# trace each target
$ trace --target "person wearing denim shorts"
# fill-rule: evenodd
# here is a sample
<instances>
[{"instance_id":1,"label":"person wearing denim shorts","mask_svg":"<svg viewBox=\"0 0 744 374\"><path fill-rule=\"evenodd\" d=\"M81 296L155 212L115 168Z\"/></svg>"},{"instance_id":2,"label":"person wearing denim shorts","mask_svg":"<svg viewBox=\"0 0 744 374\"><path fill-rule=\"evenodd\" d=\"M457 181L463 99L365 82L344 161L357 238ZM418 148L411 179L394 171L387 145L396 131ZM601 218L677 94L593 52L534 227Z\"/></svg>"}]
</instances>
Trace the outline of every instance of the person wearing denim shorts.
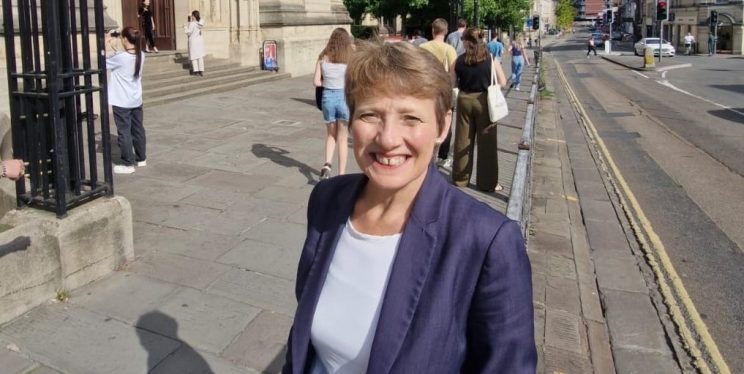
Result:
<instances>
[{"instance_id":1,"label":"person wearing denim shorts","mask_svg":"<svg viewBox=\"0 0 744 374\"><path fill-rule=\"evenodd\" d=\"M348 32L342 28L337 28L332 33L328 43L317 61L314 78L315 87L323 87L323 93L321 103L321 108L326 126L327 132L325 147L325 162L321 170L320 179L330 178L332 166L332 160L336 145L338 145L338 175L344 175L348 154L348 147L347 143L348 133L349 110L345 100L344 91L344 81L347 64L353 51L352 40Z\"/></svg>"}]
</instances>

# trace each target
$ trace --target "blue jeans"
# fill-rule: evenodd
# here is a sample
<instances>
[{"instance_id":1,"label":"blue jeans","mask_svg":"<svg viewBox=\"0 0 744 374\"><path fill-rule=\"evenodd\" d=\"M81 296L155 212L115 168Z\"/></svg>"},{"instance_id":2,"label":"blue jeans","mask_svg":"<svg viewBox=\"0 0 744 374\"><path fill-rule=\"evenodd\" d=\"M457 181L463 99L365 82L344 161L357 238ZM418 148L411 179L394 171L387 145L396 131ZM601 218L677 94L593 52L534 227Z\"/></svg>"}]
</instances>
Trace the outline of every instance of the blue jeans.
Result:
<instances>
[{"instance_id":1,"label":"blue jeans","mask_svg":"<svg viewBox=\"0 0 744 374\"><path fill-rule=\"evenodd\" d=\"M513 85L519 85L521 82L521 78L523 71L524 61L523 56L512 56L512 71L511 80Z\"/></svg>"},{"instance_id":2,"label":"blue jeans","mask_svg":"<svg viewBox=\"0 0 744 374\"><path fill-rule=\"evenodd\" d=\"M146 139L145 130L143 124L143 107L141 106L134 108L125 108L112 106L118 136L117 137L122 163L127 166L133 166L138 162L146 160Z\"/></svg>"},{"instance_id":3,"label":"blue jeans","mask_svg":"<svg viewBox=\"0 0 744 374\"><path fill-rule=\"evenodd\" d=\"M349 120L349 110L345 101L344 90L342 89L326 89L323 90L323 94L321 104L324 120L327 123L334 123L338 120L347 121Z\"/></svg>"}]
</instances>

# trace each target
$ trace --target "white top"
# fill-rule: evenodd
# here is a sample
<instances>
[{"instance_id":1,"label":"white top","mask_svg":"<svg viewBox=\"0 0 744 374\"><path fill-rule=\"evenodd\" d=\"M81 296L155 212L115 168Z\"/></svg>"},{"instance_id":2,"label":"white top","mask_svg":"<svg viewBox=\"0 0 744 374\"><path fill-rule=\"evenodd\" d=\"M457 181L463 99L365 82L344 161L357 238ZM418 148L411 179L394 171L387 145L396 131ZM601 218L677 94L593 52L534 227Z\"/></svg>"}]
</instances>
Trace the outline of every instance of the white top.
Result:
<instances>
[{"instance_id":1,"label":"white top","mask_svg":"<svg viewBox=\"0 0 744 374\"><path fill-rule=\"evenodd\" d=\"M692 41L693 43L695 39L694 36L690 35L686 35L684 38L685 43L688 44L692 44Z\"/></svg>"},{"instance_id":2,"label":"white top","mask_svg":"<svg viewBox=\"0 0 744 374\"><path fill-rule=\"evenodd\" d=\"M204 20L203 18L199 21L193 20L184 26L184 30L188 37L188 51L190 60L194 60L205 57L205 51L202 30L204 26Z\"/></svg>"},{"instance_id":3,"label":"white top","mask_svg":"<svg viewBox=\"0 0 744 374\"><path fill-rule=\"evenodd\" d=\"M142 105L142 88L141 79L143 72L144 61L145 57L143 52L141 59L141 64L138 78L134 77L136 61L136 55L128 52L117 52L106 58L106 68L111 71L108 83L108 100L110 105L125 108L135 108Z\"/></svg>"},{"instance_id":4,"label":"white top","mask_svg":"<svg viewBox=\"0 0 744 374\"><path fill-rule=\"evenodd\" d=\"M311 326L311 342L317 353L319 363L315 362L313 373L365 373L368 365L371 348L379 317L384 293L401 234L386 236L376 236L360 233L354 229L349 219L341 235L334 254L320 295Z\"/></svg>"},{"instance_id":5,"label":"white top","mask_svg":"<svg viewBox=\"0 0 744 374\"><path fill-rule=\"evenodd\" d=\"M323 80L323 87L329 89L344 89L344 83L345 75L347 64L339 63L334 63L323 61L321 64L321 69Z\"/></svg>"}]
</instances>

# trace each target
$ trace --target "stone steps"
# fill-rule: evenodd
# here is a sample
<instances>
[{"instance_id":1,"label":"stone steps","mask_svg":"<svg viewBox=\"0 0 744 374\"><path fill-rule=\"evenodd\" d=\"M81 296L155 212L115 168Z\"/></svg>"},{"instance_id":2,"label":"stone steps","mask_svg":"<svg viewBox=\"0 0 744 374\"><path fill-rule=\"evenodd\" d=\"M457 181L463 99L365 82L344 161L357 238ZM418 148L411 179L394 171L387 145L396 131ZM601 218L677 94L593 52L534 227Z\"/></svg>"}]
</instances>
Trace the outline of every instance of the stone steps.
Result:
<instances>
[{"instance_id":1,"label":"stone steps","mask_svg":"<svg viewBox=\"0 0 744 374\"><path fill-rule=\"evenodd\" d=\"M215 58L210 55L205 56L205 72L203 77L190 76L190 64L186 53L181 51L163 51L157 54L153 53L147 54L143 76L143 97L145 105L156 105L206 94L231 90L254 84L291 77L290 75L261 70L256 66L244 66L228 60Z\"/></svg>"}]
</instances>

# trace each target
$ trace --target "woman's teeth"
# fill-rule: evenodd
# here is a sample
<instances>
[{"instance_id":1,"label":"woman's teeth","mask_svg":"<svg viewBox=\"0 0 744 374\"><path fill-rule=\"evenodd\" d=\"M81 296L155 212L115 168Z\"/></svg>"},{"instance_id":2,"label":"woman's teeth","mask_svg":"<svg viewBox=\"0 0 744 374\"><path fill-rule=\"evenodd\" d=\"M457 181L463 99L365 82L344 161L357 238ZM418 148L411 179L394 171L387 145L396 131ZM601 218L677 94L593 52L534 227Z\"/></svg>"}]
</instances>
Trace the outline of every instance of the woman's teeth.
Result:
<instances>
[{"instance_id":1,"label":"woman's teeth","mask_svg":"<svg viewBox=\"0 0 744 374\"><path fill-rule=\"evenodd\" d=\"M385 157L379 155L375 155L376 157L377 162L378 162L384 165L393 166L397 166L401 164L405 161L406 157L405 156Z\"/></svg>"}]
</instances>

